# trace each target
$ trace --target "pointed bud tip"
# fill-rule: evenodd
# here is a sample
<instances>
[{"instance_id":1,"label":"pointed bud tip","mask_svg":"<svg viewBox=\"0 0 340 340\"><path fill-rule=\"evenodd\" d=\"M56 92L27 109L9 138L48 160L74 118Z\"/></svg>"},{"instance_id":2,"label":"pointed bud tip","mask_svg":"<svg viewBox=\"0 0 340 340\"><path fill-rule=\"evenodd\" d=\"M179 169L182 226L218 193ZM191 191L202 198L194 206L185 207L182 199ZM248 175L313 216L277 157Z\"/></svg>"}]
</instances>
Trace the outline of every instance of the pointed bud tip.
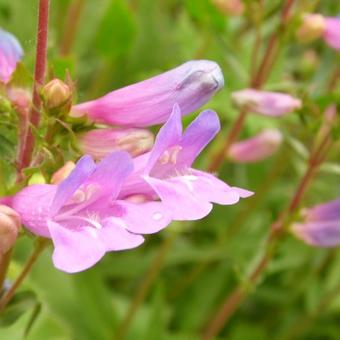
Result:
<instances>
[{"instance_id":1,"label":"pointed bud tip","mask_svg":"<svg viewBox=\"0 0 340 340\"><path fill-rule=\"evenodd\" d=\"M71 87L64 82L59 79L53 79L44 86L41 91L41 97L46 111L52 113L64 111L66 110L68 112L71 106L72 96L72 91Z\"/></svg>"}]
</instances>

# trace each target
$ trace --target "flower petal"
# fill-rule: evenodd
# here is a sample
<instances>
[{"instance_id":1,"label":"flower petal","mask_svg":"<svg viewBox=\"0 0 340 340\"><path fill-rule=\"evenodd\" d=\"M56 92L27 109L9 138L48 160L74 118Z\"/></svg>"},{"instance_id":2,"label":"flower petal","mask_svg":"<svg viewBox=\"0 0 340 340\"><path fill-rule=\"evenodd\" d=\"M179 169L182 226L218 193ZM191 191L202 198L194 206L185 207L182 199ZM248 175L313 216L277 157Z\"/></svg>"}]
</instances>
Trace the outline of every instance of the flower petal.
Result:
<instances>
[{"instance_id":1,"label":"flower petal","mask_svg":"<svg viewBox=\"0 0 340 340\"><path fill-rule=\"evenodd\" d=\"M98 237L96 228L90 227L84 227L74 230L66 228L59 224L49 220L48 223L49 230L54 244L53 261L55 267L63 271L70 273L80 272L89 268L99 261L104 256L106 248Z\"/></svg>"},{"instance_id":2,"label":"flower petal","mask_svg":"<svg viewBox=\"0 0 340 340\"><path fill-rule=\"evenodd\" d=\"M218 116L215 112L210 110L204 111L188 126L183 135L181 143L182 150L179 153L177 159L178 163L184 164L190 166L196 158L205 147L215 136L219 132L220 128L220 124Z\"/></svg>"},{"instance_id":3,"label":"flower petal","mask_svg":"<svg viewBox=\"0 0 340 340\"><path fill-rule=\"evenodd\" d=\"M340 220L334 220L336 221L317 222L313 223L313 222L302 224L294 224L292 228L293 233L300 239L304 241L308 244L319 247L334 247L340 245Z\"/></svg>"},{"instance_id":4,"label":"flower petal","mask_svg":"<svg viewBox=\"0 0 340 340\"><path fill-rule=\"evenodd\" d=\"M132 232L138 234L148 234L155 233L168 226L171 221L171 212L160 202L150 202L140 203L136 204L124 201L117 201L116 203L122 208L124 212L122 218L125 224L127 229Z\"/></svg>"},{"instance_id":5,"label":"flower petal","mask_svg":"<svg viewBox=\"0 0 340 340\"><path fill-rule=\"evenodd\" d=\"M21 58L23 54L23 51L17 39L10 33L0 29L0 82L7 83L9 82L12 74L15 70L18 62Z\"/></svg>"},{"instance_id":6,"label":"flower petal","mask_svg":"<svg viewBox=\"0 0 340 340\"><path fill-rule=\"evenodd\" d=\"M332 201L317 205L311 208L307 209L305 214L308 222L311 221L323 221L340 220L340 199L337 199Z\"/></svg>"},{"instance_id":7,"label":"flower petal","mask_svg":"<svg viewBox=\"0 0 340 340\"><path fill-rule=\"evenodd\" d=\"M171 178L166 180L162 180L147 176L144 176L145 180L149 183L158 195L163 203L171 212L173 220L195 220L200 219L209 214L212 209L212 204L205 199L205 197L199 197L190 185L192 185L191 181L183 179L183 176Z\"/></svg>"},{"instance_id":8,"label":"flower petal","mask_svg":"<svg viewBox=\"0 0 340 340\"><path fill-rule=\"evenodd\" d=\"M152 149L148 163L145 169L146 174L151 170L158 160L161 155L170 147L175 145L179 145L180 141L182 137L182 128L181 115L179 105L175 104L171 115L167 122L165 123L159 131L156 137L153 149Z\"/></svg>"},{"instance_id":9,"label":"flower petal","mask_svg":"<svg viewBox=\"0 0 340 340\"><path fill-rule=\"evenodd\" d=\"M96 167L96 165L90 156L85 155L77 163L75 168L67 178L58 185L58 188L52 204L50 212L51 212L51 216L55 215L64 204L71 198L74 193L79 187L80 185L84 183L87 178L92 174Z\"/></svg>"},{"instance_id":10,"label":"flower petal","mask_svg":"<svg viewBox=\"0 0 340 340\"><path fill-rule=\"evenodd\" d=\"M131 158L127 152L118 151L112 153L107 156L100 162L95 170L87 179L84 184L85 186L90 184L99 185L101 189L101 193L103 196L106 192L110 195L111 199L115 199L119 193L121 189L123 183L127 176L132 172L133 168L133 164Z\"/></svg>"},{"instance_id":11,"label":"flower petal","mask_svg":"<svg viewBox=\"0 0 340 340\"><path fill-rule=\"evenodd\" d=\"M223 205L231 205L237 203L242 196L240 195L247 194L241 189L231 187L227 184L216 177L208 173L194 169L190 169L190 175L189 175L192 179L192 183L193 189L197 195L211 202L217 203Z\"/></svg>"},{"instance_id":12,"label":"flower petal","mask_svg":"<svg viewBox=\"0 0 340 340\"><path fill-rule=\"evenodd\" d=\"M169 117L175 103L179 103L183 115L189 114L207 102L224 84L223 75L219 66L214 62L206 60L194 60L185 63L176 68L152 78L146 80L114 91L98 99L77 105L73 107L72 115L77 116L87 114L90 119L94 121L103 123L123 126L142 127L153 125L165 122Z\"/></svg>"},{"instance_id":13,"label":"flower petal","mask_svg":"<svg viewBox=\"0 0 340 340\"><path fill-rule=\"evenodd\" d=\"M338 51L340 50L340 18L338 17L327 17L326 20L326 24L324 34L324 39L328 45Z\"/></svg>"},{"instance_id":14,"label":"flower petal","mask_svg":"<svg viewBox=\"0 0 340 340\"><path fill-rule=\"evenodd\" d=\"M105 246L107 251L117 251L121 250L130 249L137 247L143 243L145 239L141 235L137 235L129 232L125 227L120 218L108 218L103 221L103 228L98 231L98 235L100 239Z\"/></svg>"},{"instance_id":15,"label":"flower petal","mask_svg":"<svg viewBox=\"0 0 340 340\"><path fill-rule=\"evenodd\" d=\"M57 185L41 184L27 186L13 197L11 207L18 212L24 225L34 234L45 237L50 237L49 230L46 221L50 214L50 207L55 196L57 188Z\"/></svg>"}]
</instances>

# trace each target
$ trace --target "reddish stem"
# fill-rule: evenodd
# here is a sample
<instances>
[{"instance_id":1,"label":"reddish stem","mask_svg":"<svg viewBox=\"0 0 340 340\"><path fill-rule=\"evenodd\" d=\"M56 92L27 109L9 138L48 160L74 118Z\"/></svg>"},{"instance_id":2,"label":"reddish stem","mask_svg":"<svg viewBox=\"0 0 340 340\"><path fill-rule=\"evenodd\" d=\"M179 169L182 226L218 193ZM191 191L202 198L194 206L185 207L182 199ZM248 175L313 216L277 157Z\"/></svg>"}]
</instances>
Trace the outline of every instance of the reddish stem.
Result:
<instances>
[{"instance_id":1,"label":"reddish stem","mask_svg":"<svg viewBox=\"0 0 340 340\"><path fill-rule=\"evenodd\" d=\"M29 165L31 160L35 142L33 130L39 126L41 102L39 94L39 88L43 85L45 78L47 55L48 22L49 18L49 0L39 0L38 24L37 33L36 58L32 99L32 106L30 114L30 127L27 136L22 159L20 159L19 168L21 170Z\"/></svg>"},{"instance_id":2,"label":"reddish stem","mask_svg":"<svg viewBox=\"0 0 340 340\"><path fill-rule=\"evenodd\" d=\"M60 54L65 56L69 54L71 50L76 34L77 29L79 22L80 17L85 4L85 0L74 0L69 7L67 15L66 22L60 47Z\"/></svg>"},{"instance_id":3,"label":"reddish stem","mask_svg":"<svg viewBox=\"0 0 340 340\"><path fill-rule=\"evenodd\" d=\"M289 219L295 212L298 208L301 201L305 193L317 171L328 149L325 150L325 145L327 145L329 141L329 136L326 136L320 143L316 149L312 154L309 161L309 165L296 190L288 207L272 225L266 245L266 251L259 263L251 273L247 281L250 285L255 285L258 279L267 267L268 264L274 254L274 249L281 238L286 225L289 223ZM247 292L242 285L238 285L235 289L224 301L213 318L202 338L204 340L209 340L214 338L221 330L233 314L242 303L247 295Z\"/></svg>"},{"instance_id":4,"label":"reddish stem","mask_svg":"<svg viewBox=\"0 0 340 340\"><path fill-rule=\"evenodd\" d=\"M257 71L250 81L250 86L254 88L261 88L268 77L276 61L279 50L279 35L285 30L290 13L295 0L287 0L283 6L281 14L281 22L279 27L270 38L262 59L261 63ZM247 113L244 110L240 112L238 117L228 135L225 142L213 158L209 167L207 168L211 171L216 171L221 165L232 143L237 139L244 124Z\"/></svg>"}]
</instances>

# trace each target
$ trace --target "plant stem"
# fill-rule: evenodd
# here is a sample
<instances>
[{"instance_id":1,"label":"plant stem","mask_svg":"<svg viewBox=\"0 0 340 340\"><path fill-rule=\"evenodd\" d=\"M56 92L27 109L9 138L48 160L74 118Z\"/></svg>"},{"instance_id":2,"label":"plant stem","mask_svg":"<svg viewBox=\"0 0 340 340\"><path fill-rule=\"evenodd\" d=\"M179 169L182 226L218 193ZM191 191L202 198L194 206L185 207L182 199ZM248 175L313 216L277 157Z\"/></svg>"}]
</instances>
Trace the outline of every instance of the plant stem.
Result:
<instances>
[{"instance_id":1,"label":"plant stem","mask_svg":"<svg viewBox=\"0 0 340 340\"><path fill-rule=\"evenodd\" d=\"M79 22L80 17L85 4L85 0L74 0L70 5L68 11L65 24L60 46L60 54L64 56L69 54L71 50L76 34Z\"/></svg>"},{"instance_id":2,"label":"plant stem","mask_svg":"<svg viewBox=\"0 0 340 340\"><path fill-rule=\"evenodd\" d=\"M4 254L2 255L0 255L0 294L1 294L6 276L10 261L12 253L12 248Z\"/></svg>"},{"instance_id":3,"label":"plant stem","mask_svg":"<svg viewBox=\"0 0 340 340\"><path fill-rule=\"evenodd\" d=\"M266 49L263 55L262 60L257 70L250 81L250 87L260 89L267 79L277 59L279 48L279 37L285 31L291 10L295 0L286 0L283 6L281 14L281 21L278 29L274 32L270 38ZM212 157L212 160L208 168L210 172L215 172L222 164L232 143L238 138L239 134L242 129L246 119L247 111L241 110L238 117L227 135L225 143L221 146L220 150ZM256 50L258 47L255 43ZM254 38L258 40L258 37Z\"/></svg>"},{"instance_id":4,"label":"plant stem","mask_svg":"<svg viewBox=\"0 0 340 340\"><path fill-rule=\"evenodd\" d=\"M142 281L135 295L123 320L118 328L117 332L114 337L115 340L119 340L124 339L126 334L133 319L139 307L145 299L154 281L157 277L162 267L164 260L174 241L177 234L173 233L164 241L161 247L157 253L152 263Z\"/></svg>"},{"instance_id":5,"label":"plant stem","mask_svg":"<svg viewBox=\"0 0 340 340\"><path fill-rule=\"evenodd\" d=\"M284 148L273 165L269 174L267 174L265 182L261 183L259 191L255 190L257 194L248 200L245 208L240 211L231 222L230 226L222 233L219 236L215 246L219 247L223 246L225 248L226 242L228 245L247 220L252 212L256 209L259 203L263 201L263 199L284 169L287 162L287 150ZM213 261L209 259L198 263L189 271L188 275L176 282L169 298L172 299L182 294L201 273L209 267Z\"/></svg>"},{"instance_id":6,"label":"plant stem","mask_svg":"<svg viewBox=\"0 0 340 340\"><path fill-rule=\"evenodd\" d=\"M14 282L13 284L7 292L1 297L0 302L0 313L3 311L14 295L17 289L21 284L26 277L28 275L37 259L42 252L44 250L48 243L48 239L39 238L37 241L36 247L35 248L31 255L28 259L23 268L20 274Z\"/></svg>"},{"instance_id":7,"label":"plant stem","mask_svg":"<svg viewBox=\"0 0 340 340\"><path fill-rule=\"evenodd\" d=\"M278 242L284 234L283 232L290 223L290 219L294 214L298 208L301 201L305 193L316 173L324 158L320 156L324 151L324 146L330 138L328 134L311 155L306 171L299 184L288 207L272 225L270 231L266 244L266 250L258 264L248 277L247 282L252 286L256 284L258 279L267 267L267 266L275 252ZM221 330L233 314L241 304L247 295L247 291L241 283L234 290L224 301L218 309L211 322L208 326L202 338L204 340L209 340L214 338Z\"/></svg>"},{"instance_id":8,"label":"plant stem","mask_svg":"<svg viewBox=\"0 0 340 340\"><path fill-rule=\"evenodd\" d=\"M49 15L49 0L40 0L39 4L38 21L37 34L36 57L35 68L32 101L32 106L30 114L30 125L24 147L24 151L22 157L19 161L19 171L28 166L29 166L33 153L35 141L33 131L35 129L39 126L40 118L41 101L39 94L39 89L44 83L46 70L47 52L48 25Z\"/></svg>"}]
</instances>

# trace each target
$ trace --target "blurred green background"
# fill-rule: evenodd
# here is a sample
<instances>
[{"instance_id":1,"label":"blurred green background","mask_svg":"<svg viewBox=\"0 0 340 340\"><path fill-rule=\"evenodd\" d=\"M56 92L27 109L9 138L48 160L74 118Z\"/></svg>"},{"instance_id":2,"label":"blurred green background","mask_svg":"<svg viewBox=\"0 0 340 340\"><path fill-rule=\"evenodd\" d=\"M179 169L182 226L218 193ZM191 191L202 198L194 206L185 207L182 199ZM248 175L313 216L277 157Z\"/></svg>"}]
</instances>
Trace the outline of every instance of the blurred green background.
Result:
<instances>
[{"instance_id":1,"label":"blurred green background","mask_svg":"<svg viewBox=\"0 0 340 340\"><path fill-rule=\"evenodd\" d=\"M328 84L339 67L339 55L320 40L307 45L301 45L294 36L302 12L314 11L333 17L340 14L340 2L332 0L299 0L296 4L286 38L282 40L280 54L265 89L286 92L301 98L305 104L300 111L278 120L250 116L241 137L251 136L264 127L280 127L287 140L277 154L265 161L249 165L237 165L226 162L218 174L228 183L256 191L255 197L229 207L216 206L208 217L195 223L174 223L161 233L147 237L145 244L134 250L107 254L99 264L84 273L70 275L57 271L51 264L51 248L43 254L20 290L22 296L0 323L0 339L22 339L24 332L29 340L52 339L103 340L113 338L137 294L141 294L146 284L150 284L145 300L140 302L129 325L126 339L162 339L184 340L199 339L201 332L222 300L233 287L244 280L246 274L259 257L270 225L287 204L305 168L309 148L326 106L340 100L339 87L330 91ZM269 36L277 27L283 1L265 1L265 12L260 16L257 0L244 1L246 9L242 16L234 17L223 14L208 0L75 0L81 7L79 26L75 33L74 43L66 54L61 53L69 32L67 14L72 0L52 0L49 39L49 72L63 79L67 68L76 81L78 101L95 98L109 91L167 70L191 59L210 59L220 63L227 85L205 106L218 111L222 122L222 132L197 162L197 168L205 169L212 152L218 147L238 112L230 103L230 92L247 87L254 68L254 40L257 32L261 31L263 42L258 51L261 56ZM221 334L220 339L243 340L289 339L340 339L340 295L327 302L328 293L340 284L340 255L338 251L312 248L288 235L283 241L258 287L249 287L250 295ZM34 65L37 0L0 0L0 26L17 36L25 51L24 64L31 73ZM340 197L339 173L339 148L331 156L308 192L304 204L308 206ZM15 261L10 270L10 277L15 278L32 247L32 241L26 236L20 238L15 249ZM186 123L194 119L192 115L184 119Z\"/></svg>"}]
</instances>

